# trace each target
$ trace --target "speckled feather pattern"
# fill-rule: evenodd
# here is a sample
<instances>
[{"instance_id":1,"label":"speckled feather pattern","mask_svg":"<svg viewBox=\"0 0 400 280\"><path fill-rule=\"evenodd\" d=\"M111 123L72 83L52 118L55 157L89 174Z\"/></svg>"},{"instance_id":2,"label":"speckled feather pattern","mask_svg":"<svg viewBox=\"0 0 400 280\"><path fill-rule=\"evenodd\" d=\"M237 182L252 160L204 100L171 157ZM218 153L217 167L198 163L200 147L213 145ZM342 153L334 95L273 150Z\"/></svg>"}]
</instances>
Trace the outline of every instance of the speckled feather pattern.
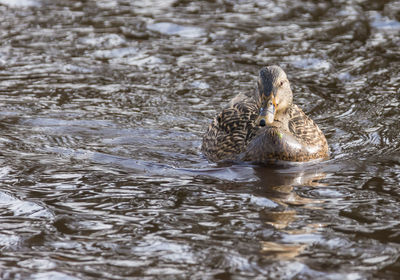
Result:
<instances>
[{"instance_id":1,"label":"speckled feather pattern","mask_svg":"<svg viewBox=\"0 0 400 280\"><path fill-rule=\"evenodd\" d=\"M209 126L203 138L202 151L209 160L214 162L225 161L242 161L265 162L273 160L300 161L308 161L314 159L324 158L328 157L328 146L324 135L315 123L296 105L291 105L281 120L274 122L273 126L259 127L255 122L259 112L259 105L253 97L241 95L234 98L225 109L217 115Z\"/></svg>"}]
</instances>

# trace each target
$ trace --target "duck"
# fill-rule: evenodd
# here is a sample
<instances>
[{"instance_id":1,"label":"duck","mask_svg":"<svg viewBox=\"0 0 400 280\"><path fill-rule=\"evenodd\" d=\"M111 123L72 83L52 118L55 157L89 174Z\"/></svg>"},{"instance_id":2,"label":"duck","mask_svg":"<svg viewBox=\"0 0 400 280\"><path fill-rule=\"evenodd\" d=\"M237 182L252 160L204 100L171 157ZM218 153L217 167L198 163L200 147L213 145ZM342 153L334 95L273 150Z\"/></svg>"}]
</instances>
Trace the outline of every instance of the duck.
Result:
<instances>
[{"instance_id":1,"label":"duck","mask_svg":"<svg viewBox=\"0 0 400 280\"><path fill-rule=\"evenodd\" d=\"M280 161L297 162L306 162L314 160L329 159L329 148L325 135L311 118L304 113L302 109L293 102L293 93L287 75L281 67L274 65L260 68L256 90L252 93L240 93L234 97L222 111L216 115L204 134L201 147L201 151L210 162L224 162L228 161L268 163Z\"/></svg>"}]
</instances>

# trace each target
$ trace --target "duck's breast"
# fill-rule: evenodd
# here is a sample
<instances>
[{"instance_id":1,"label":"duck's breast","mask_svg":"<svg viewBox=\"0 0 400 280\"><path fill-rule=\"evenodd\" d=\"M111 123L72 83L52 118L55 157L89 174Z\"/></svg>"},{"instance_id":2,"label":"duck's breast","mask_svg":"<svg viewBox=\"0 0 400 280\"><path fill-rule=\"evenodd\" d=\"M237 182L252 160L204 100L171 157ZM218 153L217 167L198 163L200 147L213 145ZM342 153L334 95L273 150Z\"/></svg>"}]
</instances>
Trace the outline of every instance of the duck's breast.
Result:
<instances>
[{"instance_id":1,"label":"duck's breast","mask_svg":"<svg viewBox=\"0 0 400 280\"><path fill-rule=\"evenodd\" d=\"M325 153L323 153L324 146L318 144L314 145L311 145L307 143L303 143L293 136L290 132L277 127L266 127L261 129L260 129L256 136L249 142L244 153L242 153L242 159L246 161L263 162L268 162L272 160L281 160L302 162L325 157Z\"/></svg>"}]
</instances>

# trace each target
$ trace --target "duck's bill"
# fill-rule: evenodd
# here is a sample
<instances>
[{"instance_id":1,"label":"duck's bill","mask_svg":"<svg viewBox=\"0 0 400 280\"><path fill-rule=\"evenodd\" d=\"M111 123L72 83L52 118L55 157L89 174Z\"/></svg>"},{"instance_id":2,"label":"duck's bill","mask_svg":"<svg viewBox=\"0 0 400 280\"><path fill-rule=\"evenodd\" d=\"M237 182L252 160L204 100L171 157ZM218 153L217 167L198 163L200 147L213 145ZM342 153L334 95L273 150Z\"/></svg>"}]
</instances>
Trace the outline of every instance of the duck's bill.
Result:
<instances>
[{"instance_id":1,"label":"duck's bill","mask_svg":"<svg viewBox=\"0 0 400 280\"><path fill-rule=\"evenodd\" d=\"M256 119L256 123L261 126L269 125L273 123L275 115L275 102L271 101L266 103L268 104L267 105L261 108L260 111L258 118Z\"/></svg>"}]
</instances>

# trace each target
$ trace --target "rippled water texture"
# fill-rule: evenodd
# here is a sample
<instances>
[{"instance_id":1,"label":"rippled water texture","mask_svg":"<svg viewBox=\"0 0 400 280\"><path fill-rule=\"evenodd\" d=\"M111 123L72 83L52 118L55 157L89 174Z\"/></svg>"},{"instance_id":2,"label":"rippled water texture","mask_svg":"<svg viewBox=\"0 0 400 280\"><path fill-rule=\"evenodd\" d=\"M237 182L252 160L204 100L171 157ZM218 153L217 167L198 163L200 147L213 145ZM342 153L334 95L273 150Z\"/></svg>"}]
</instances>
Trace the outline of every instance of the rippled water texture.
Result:
<instances>
[{"instance_id":1,"label":"rippled water texture","mask_svg":"<svg viewBox=\"0 0 400 280\"><path fill-rule=\"evenodd\" d=\"M0 279L371 279L400 279L400 132L399 113L400 1L263 1L229 0L207 1L162 0L144 1L115 0L92 1L0 0ZM288 73L297 104L315 120L327 136L332 156L327 162L270 167L245 164L211 164L200 154L201 136L213 117L235 94L254 90L258 68L277 63Z\"/></svg>"}]
</instances>

